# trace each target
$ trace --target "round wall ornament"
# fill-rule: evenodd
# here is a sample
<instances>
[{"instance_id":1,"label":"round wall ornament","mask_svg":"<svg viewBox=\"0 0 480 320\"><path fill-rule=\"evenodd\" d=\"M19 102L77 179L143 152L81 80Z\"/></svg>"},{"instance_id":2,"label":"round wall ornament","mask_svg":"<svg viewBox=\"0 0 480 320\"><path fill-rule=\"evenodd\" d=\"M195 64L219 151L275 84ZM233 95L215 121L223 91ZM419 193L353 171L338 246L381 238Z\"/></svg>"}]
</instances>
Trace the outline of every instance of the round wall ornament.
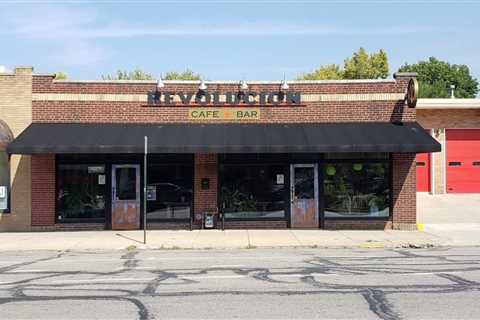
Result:
<instances>
[{"instance_id":1,"label":"round wall ornament","mask_svg":"<svg viewBox=\"0 0 480 320\"><path fill-rule=\"evenodd\" d=\"M413 78L411 78L409 82L407 87L406 100L408 107L413 108L415 108L417 103L418 96L419 86L417 79Z\"/></svg>"}]
</instances>

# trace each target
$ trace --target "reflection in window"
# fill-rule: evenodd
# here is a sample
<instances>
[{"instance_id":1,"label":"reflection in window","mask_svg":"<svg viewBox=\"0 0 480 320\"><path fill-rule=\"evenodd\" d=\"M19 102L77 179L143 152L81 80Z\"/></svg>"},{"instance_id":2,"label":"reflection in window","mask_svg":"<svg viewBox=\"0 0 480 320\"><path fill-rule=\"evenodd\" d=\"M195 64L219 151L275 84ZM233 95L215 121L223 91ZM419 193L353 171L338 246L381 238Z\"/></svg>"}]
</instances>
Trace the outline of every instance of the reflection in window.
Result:
<instances>
[{"instance_id":1,"label":"reflection in window","mask_svg":"<svg viewBox=\"0 0 480 320\"><path fill-rule=\"evenodd\" d=\"M116 192L117 200L136 200L137 194L136 182L137 182L137 167L121 167L121 168L115 168Z\"/></svg>"},{"instance_id":2,"label":"reflection in window","mask_svg":"<svg viewBox=\"0 0 480 320\"><path fill-rule=\"evenodd\" d=\"M57 215L59 222L64 221L80 219L104 219L105 215L105 169L103 165L98 165L94 166L74 164L63 164L58 167L57 189L58 191L57 197L58 209Z\"/></svg>"},{"instance_id":3,"label":"reflection in window","mask_svg":"<svg viewBox=\"0 0 480 320\"><path fill-rule=\"evenodd\" d=\"M312 167L297 167L294 172L295 182L294 190L295 194L295 199L315 199L315 187L314 189L315 179L314 175L315 169Z\"/></svg>"},{"instance_id":4,"label":"reflection in window","mask_svg":"<svg viewBox=\"0 0 480 320\"><path fill-rule=\"evenodd\" d=\"M389 213L390 199L389 194L390 192L389 163L326 163L324 166L324 197L325 217L345 217L349 218L366 217L388 217Z\"/></svg>"},{"instance_id":5,"label":"reflection in window","mask_svg":"<svg viewBox=\"0 0 480 320\"><path fill-rule=\"evenodd\" d=\"M285 184L286 182L285 167L277 165L222 165L220 169L220 203L226 218L284 218L286 205L285 196L286 189Z\"/></svg>"},{"instance_id":6,"label":"reflection in window","mask_svg":"<svg viewBox=\"0 0 480 320\"><path fill-rule=\"evenodd\" d=\"M191 215L193 194L193 170L192 165L156 164L148 165L147 194L147 218L150 220L173 219L189 219Z\"/></svg>"}]
</instances>

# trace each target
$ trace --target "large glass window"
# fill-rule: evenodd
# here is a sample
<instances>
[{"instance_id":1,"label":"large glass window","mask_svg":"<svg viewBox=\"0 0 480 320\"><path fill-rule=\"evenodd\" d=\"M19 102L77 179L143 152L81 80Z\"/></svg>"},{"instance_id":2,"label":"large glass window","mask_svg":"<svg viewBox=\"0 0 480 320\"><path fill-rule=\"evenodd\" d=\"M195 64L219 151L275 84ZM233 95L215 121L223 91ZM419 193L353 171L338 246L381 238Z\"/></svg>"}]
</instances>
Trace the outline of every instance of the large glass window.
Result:
<instances>
[{"instance_id":1,"label":"large glass window","mask_svg":"<svg viewBox=\"0 0 480 320\"><path fill-rule=\"evenodd\" d=\"M62 164L58 166L57 189L57 218L59 222L71 220L105 219L105 169L104 165L70 164Z\"/></svg>"},{"instance_id":2,"label":"large glass window","mask_svg":"<svg viewBox=\"0 0 480 320\"><path fill-rule=\"evenodd\" d=\"M390 204L390 185L389 162L370 163L358 162L329 162L324 164L324 215L328 218L348 218L371 217L388 217Z\"/></svg>"},{"instance_id":3,"label":"large glass window","mask_svg":"<svg viewBox=\"0 0 480 320\"><path fill-rule=\"evenodd\" d=\"M148 166L147 193L147 218L150 220L175 219L190 219L192 207L193 191L193 168L191 164L153 164Z\"/></svg>"},{"instance_id":4,"label":"large glass window","mask_svg":"<svg viewBox=\"0 0 480 320\"><path fill-rule=\"evenodd\" d=\"M286 196L286 186L287 178L284 165L245 165L225 164L220 167L220 204L224 213L226 218L285 218Z\"/></svg>"}]
</instances>

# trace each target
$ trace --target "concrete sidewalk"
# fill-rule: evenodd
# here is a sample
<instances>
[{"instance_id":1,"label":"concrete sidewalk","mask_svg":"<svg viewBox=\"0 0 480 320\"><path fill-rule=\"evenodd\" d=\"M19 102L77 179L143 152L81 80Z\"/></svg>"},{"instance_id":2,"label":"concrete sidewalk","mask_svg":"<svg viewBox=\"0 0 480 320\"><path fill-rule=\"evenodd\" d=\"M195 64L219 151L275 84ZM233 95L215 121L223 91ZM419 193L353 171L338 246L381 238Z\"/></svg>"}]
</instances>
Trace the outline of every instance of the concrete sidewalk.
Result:
<instances>
[{"instance_id":1,"label":"concrete sidewalk","mask_svg":"<svg viewBox=\"0 0 480 320\"><path fill-rule=\"evenodd\" d=\"M229 230L223 231L215 230L174 231L156 230L147 232L147 245L143 245L143 231L93 231L59 232L0 233L0 251L23 250L113 250L124 249L132 246L149 249L214 249L272 247L322 247L339 248L343 247L386 248L416 246L446 246L454 244L462 245L463 241L455 241L439 232L399 231L357 231L299 230L287 229L289 230ZM468 243L468 245L480 245L480 236L478 240Z\"/></svg>"}]
</instances>

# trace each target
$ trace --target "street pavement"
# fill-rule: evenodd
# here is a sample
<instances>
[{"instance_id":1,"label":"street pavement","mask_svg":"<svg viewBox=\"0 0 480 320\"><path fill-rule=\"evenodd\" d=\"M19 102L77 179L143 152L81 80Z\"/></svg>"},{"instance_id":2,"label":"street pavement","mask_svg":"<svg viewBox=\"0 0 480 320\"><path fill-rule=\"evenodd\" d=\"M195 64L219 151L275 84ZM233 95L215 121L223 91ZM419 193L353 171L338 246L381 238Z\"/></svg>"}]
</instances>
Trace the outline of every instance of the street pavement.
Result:
<instances>
[{"instance_id":1,"label":"street pavement","mask_svg":"<svg viewBox=\"0 0 480 320\"><path fill-rule=\"evenodd\" d=\"M309 248L202 250L146 250L78 251L10 251L0 253L0 319L184 319L188 318L233 319L473 319L479 319L480 283L480 248L471 247L441 248L423 249L331 249Z\"/></svg>"}]
</instances>

